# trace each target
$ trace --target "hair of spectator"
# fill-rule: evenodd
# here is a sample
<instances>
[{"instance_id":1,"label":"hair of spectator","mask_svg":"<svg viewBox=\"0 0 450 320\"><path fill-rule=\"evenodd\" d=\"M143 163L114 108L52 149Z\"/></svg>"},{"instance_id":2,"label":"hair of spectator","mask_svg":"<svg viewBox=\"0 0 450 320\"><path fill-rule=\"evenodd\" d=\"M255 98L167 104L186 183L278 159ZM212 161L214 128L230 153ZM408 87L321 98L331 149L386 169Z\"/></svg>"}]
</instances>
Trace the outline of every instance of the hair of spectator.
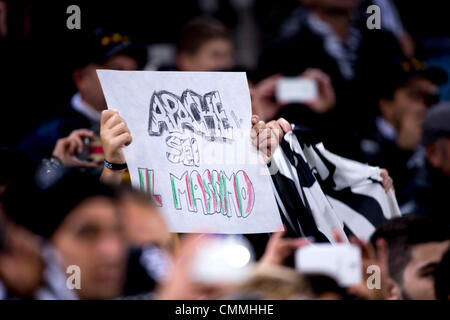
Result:
<instances>
[{"instance_id":1,"label":"hair of spectator","mask_svg":"<svg viewBox=\"0 0 450 320\"><path fill-rule=\"evenodd\" d=\"M152 196L141 191L137 189L135 189L128 185L121 185L118 191L120 199L130 199L136 202L143 204L148 205L151 207L156 207L156 204Z\"/></svg>"},{"instance_id":2,"label":"hair of spectator","mask_svg":"<svg viewBox=\"0 0 450 320\"><path fill-rule=\"evenodd\" d=\"M411 253L413 246L433 242L440 242L450 239L450 233L446 224L441 224L432 218L410 214L402 217L392 219L381 224L371 236L370 241L376 248L376 241L381 238L387 241L389 251L388 262L388 266L390 275L397 283L401 284L403 272L411 258Z\"/></svg>"},{"instance_id":3,"label":"hair of spectator","mask_svg":"<svg viewBox=\"0 0 450 320\"><path fill-rule=\"evenodd\" d=\"M185 53L191 55L195 54L206 42L216 39L223 39L231 41L231 36L226 26L216 19L208 17L198 17L187 23L182 29L177 46L178 53Z\"/></svg>"}]
</instances>

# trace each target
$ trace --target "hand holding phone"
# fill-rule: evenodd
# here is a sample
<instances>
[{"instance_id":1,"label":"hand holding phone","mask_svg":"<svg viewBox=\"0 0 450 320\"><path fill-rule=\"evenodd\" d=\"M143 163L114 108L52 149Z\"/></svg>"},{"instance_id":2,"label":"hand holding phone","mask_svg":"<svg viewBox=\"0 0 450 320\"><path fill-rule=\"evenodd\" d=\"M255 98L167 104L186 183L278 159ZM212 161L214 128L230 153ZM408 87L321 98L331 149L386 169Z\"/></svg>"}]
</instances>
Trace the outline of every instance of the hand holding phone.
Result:
<instances>
[{"instance_id":1,"label":"hand holding phone","mask_svg":"<svg viewBox=\"0 0 450 320\"><path fill-rule=\"evenodd\" d=\"M301 103L310 101L314 101L318 96L318 86L316 81L312 79L299 77L286 77L280 79L277 85L276 92L276 98L278 102L283 103Z\"/></svg>"}]
</instances>

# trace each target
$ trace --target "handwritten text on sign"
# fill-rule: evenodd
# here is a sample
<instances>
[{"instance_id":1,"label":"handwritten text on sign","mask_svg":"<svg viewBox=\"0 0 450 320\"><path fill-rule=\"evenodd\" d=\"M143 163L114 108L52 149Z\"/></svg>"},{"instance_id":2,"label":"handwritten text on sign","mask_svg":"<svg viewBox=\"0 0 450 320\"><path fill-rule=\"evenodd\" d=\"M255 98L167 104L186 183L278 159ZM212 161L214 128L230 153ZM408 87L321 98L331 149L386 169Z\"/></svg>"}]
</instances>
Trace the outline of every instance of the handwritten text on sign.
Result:
<instances>
[{"instance_id":1,"label":"handwritten text on sign","mask_svg":"<svg viewBox=\"0 0 450 320\"><path fill-rule=\"evenodd\" d=\"M133 185L152 196L163 212L173 232L252 233L272 232L280 228L281 222L272 191L269 176L260 173L268 169L260 162L248 161L256 157L256 151L249 140L251 108L247 82L244 73L140 72L126 72L99 70L98 73L109 108L117 110L126 121L133 137L133 143L124 150ZM244 161L235 161L240 155Z\"/></svg>"}]
</instances>

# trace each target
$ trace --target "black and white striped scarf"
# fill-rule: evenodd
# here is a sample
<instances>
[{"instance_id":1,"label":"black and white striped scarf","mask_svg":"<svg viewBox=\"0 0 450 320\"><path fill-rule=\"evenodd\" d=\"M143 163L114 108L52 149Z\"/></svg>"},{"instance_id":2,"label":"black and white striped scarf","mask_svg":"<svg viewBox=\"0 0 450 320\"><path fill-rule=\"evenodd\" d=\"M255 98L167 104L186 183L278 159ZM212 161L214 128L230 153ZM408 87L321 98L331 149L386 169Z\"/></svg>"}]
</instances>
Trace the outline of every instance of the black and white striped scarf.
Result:
<instances>
[{"instance_id":1,"label":"black and white striped scarf","mask_svg":"<svg viewBox=\"0 0 450 320\"><path fill-rule=\"evenodd\" d=\"M311 130L300 126L293 126L293 130L285 135L279 147L275 151L269 167L271 171L277 171L272 176L273 188L279 209L289 235L300 237L313 237L320 242L334 242L333 233L335 229L341 230L345 241L352 235L364 240L368 239L377 226L382 222L396 216L400 216L400 212L393 190L386 193L381 183L380 168L370 166L338 156L326 150L321 141L314 136Z\"/></svg>"}]
</instances>

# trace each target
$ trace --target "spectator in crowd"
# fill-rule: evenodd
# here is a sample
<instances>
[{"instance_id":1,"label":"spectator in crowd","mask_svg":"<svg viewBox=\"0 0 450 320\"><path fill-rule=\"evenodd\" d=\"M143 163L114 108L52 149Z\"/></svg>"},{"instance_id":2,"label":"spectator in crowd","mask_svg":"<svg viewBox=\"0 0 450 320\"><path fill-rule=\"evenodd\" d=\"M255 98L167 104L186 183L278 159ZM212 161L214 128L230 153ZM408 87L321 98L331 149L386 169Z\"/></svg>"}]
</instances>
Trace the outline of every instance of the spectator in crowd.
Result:
<instances>
[{"instance_id":1,"label":"spectator in crowd","mask_svg":"<svg viewBox=\"0 0 450 320\"><path fill-rule=\"evenodd\" d=\"M41 256L44 264L40 286L33 293L33 297L37 299L108 299L122 296L126 272L127 253L118 208L116 193L113 189L98 182L96 178L72 170L67 173L53 185L43 190L37 187L32 187L32 182L24 186L22 181L17 181L9 187L2 198L6 213L11 220L25 228L41 240L30 242L41 244ZM77 268L81 273L78 279L66 279L71 275L76 275ZM22 201L25 193L28 201ZM46 214L37 215L38 211ZM67 269L71 266L76 266L72 269Z\"/></svg>"},{"instance_id":2,"label":"spectator in crowd","mask_svg":"<svg viewBox=\"0 0 450 320\"><path fill-rule=\"evenodd\" d=\"M190 21L182 28L177 45L176 52L176 65L173 67L168 66L160 68L162 70L195 71L224 71L229 70L234 66L233 51L233 44L230 32L221 22L209 17L198 17Z\"/></svg>"},{"instance_id":3,"label":"spectator in crowd","mask_svg":"<svg viewBox=\"0 0 450 320\"><path fill-rule=\"evenodd\" d=\"M285 107L277 117L283 117L291 122L304 125L313 129L322 131L325 144L331 151L356 160L363 160L359 145L359 133L364 128L364 124L374 116L376 103L374 88L384 80L396 57L403 56L398 43L393 35L383 30L369 30L364 23L359 24L354 18L358 10L359 0L348 1L328 0L310 0L305 3L308 9L299 31L295 34L278 40L269 47L261 56L259 69L261 79L274 74L280 73L284 76L297 76L309 68L317 68L329 75L336 94L336 107L325 113L318 114L309 108L304 108L296 104Z\"/></svg>"},{"instance_id":4,"label":"spectator in crowd","mask_svg":"<svg viewBox=\"0 0 450 320\"><path fill-rule=\"evenodd\" d=\"M431 216L443 222L450 226L450 216L445 208L448 208L447 196L450 185L450 104L447 102L442 102L429 110L425 116L423 123L422 142L426 151L425 159L414 168L414 172L411 183L412 190L411 199L402 209L405 213L416 213Z\"/></svg>"},{"instance_id":5,"label":"spectator in crowd","mask_svg":"<svg viewBox=\"0 0 450 320\"><path fill-rule=\"evenodd\" d=\"M74 299L78 296L65 289L65 274L60 262L55 259L55 250L42 237L48 237L40 225L47 222L37 216L25 214L37 209L41 211L46 210L47 215L60 213L62 217L67 210L58 202L66 200L53 200L53 196L47 196L48 192L56 193L55 188L62 188L61 193L67 192L67 175L73 175L71 167L81 165L73 152L82 145L80 137L84 134L91 134L85 128L74 131L69 137L58 140L53 154L58 154L57 163L50 160L39 169L35 187L33 171L25 169L30 167L20 151L2 150L1 155L2 163L8 164L10 175L3 175L1 191L6 194L2 199L2 206L4 201L8 211L0 210L2 248L0 262L0 278L6 286L5 298ZM118 212L126 246L129 250L126 280L122 295L135 297L151 292L162 277L167 275L175 245L174 238L170 233L161 214L151 198L124 186L117 195ZM93 179L86 179L73 184L73 193L77 188L84 189L84 183L94 182L91 191L95 193L100 185ZM75 240L80 240L72 237L73 242L65 247L72 258L80 246ZM30 201L18 203L25 193ZM74 203L80 199L73 199ZM66 182L61 183L59 178ZM46 191L50 187L52 191Z\"/></svg>"},{"instance_id":6,"label":"spectator in crowd","mask_svg":"<svg viewBox=\"0 0 450 320\"><path fill-rule=\"evenodd\" d=\"M367 138L361 139L361 147L369 164L387 168L396 182L396 193L399 203L403 203L409 198L405 189L411 178L411 171L414 160L413 156L420 146L422 135L422 122L428 107L435 104L439 101L439 94L438 85L446 81L447 76L444 70L436 68L430 68L425 63L415 59L402 61L397 68L392 70L389 79L385 79L380 89L379 109L381 113L375 120L371 130L368 130Z\"/></svg>"},{"instance_id":7,"label":"spectator in crowd","mask_svg":"<svg viewBox=\"0 0 450 320\"><path fill-rule=\"evenodd\" d=\"M390 32L396 37L402 50L406 57L411 58L415 55L415 43L411 36L405 28L403 24L398 11L393 0L360 0L359 10L356 19L362 19L369 16L367 9L372 5L379 6L382 13L380 16L381 28ZM283 22L280 29L281 36L289 36L298 32L308 14L308 0L300 0L301 5L291 12L291 13ZM373 14L372 10L369 14Z\"/></svg>"},{"instance_id":8,"label":"spectator in crowd","mask_svg":"<svg viewBox=\"0 0 450 320\"><path fill-rule=\"evenodd\" d=\"M441 224L430 218L413 215L406 215L406 216L390 220L379 226L371 237L371 242L376 243L379 239L383 239L387 242L388 248L388 268L390 277L392 280L389 290L389 295L390 299L420 300L425 299L436 299L434 288L434 276L437 266L443 255L448 250L450 243L450 234L448 226Z\"/></svg>"},{"instance_id":9,"label":"spectator in crowd","mask_svg":"<svg viewBox=\"0 0 450 320\"><path fill-rule=\"evenodd\" d=\"M81 171L98 168L103 159L102 154L100 159L96 158L91 154L91 158L87 159L83 156L83 152L86 156L87 151L85 143L85 139L92 139L96 136L91 130L85 129L77 129L72 131L68 137L64 137L57 140L54 149L50 158L44 158L37 167L35 176L36 182L41 188L45 188L61 178L65 171L73 168L77 168Z\"/></svg>"},{"instance_id":10,"label":"spectator in crowd","mask_svg":"<svg viewBox=\"0 0 450 320\"><path fill-rule=\"evenodd\" d=\"M51 199L61 199L64 203L53 206L48 216L58 219L49 223L54 229L44 236L49 238L51 243L60 255L62 264L64 270L73 265L78 266L81 271L81 280L82 286L76 292L81 299L110 299L122 295L126 272L126 261L127 253L122 231L122 225L119 218L115 194L110 188L100 184L94 180L80 177L72 178L68 176L60 180L56 185L45 192L44 198Z\"/></svg>"},{"instance_id":11,"label":"spectator in crowd","mask_svg":"<svg viewBox=\"0 0 450 320\"><path fill-rule=\"evenodd\" d=\"M252 82L249 83L250 90L252 101L252 112L260 117L263 121L268 122L275 119L276 115L283 112L281 111L287 104L277 101L276 94L278 86L282 77L280 74L276 74L260 81L256 85ZM313 112L317 114L323 114L328 112L335 107L336 100L334 88L333 88L330 77L319 69L308 69L299 76L300 79L309 79L316 82L318 87L318 96L313 100L304 102L304 106L308 108Z\"/></svg>"},{"instance_id":12,"label":"spectator in crowd","mask_svg":"<svg viewBox=\"0 0 450 320\"><path fill-rule=\"evenodd\" d=\"M112 33L98 29L93 34L86 37L82 43L79 58L73 69L73 80L78 91L72 98L68 106L62 111L60 116L36 129L30 136L23 141L20 148L28 152L37 163L43 158L49 158L58 139L68 136L73 130L82 128L91 130L98 136L99 130L100 112L106 108L106 102L96 73L96 69L131 70L137 70L146 65L146 53L145 49L130 41L128 36L117 33ZM92 138L91 145L91 154L101 153L99 140Z\"/></svg>"},{"instance_id":13,"label":"spectator in crowd","mask_svg":"<svg viewBox=\"0 0 450 320\"><path fill-rule=\"evenodd\" d=\"M83 40L72 74L77 91L68 105L57 118L39 127L16 149L0 148L0 299L113 299L117 298L180 299L396 299L411 300L428 299L449 300L450 219L447 196L450 185L450 102L439 102L438 86L447 81L447 74L414 58L414 43L403 27L392 0L301 0L302 7L293 18L289 29L261 55L257 82L249 83L252 102L251 141L269 167L277 161L281 164L271 178L273 191L285 230L273 234L245 235L253 245L247 247L242 236L186 235L179 238L172 233L161 211L161 199L142 184L139 191L122 184L127 175L127 166L123 148L134 142L129 128L117 111L108 110L96 69L142 70L147 60L146 49L131 41L126 34L99 29ZM234 71L233 40L226 26L211 17L197 17L185 25L178 40L175 65L161 69L184 71ZM362 280L356 285L344 287L338 276L314 271L301 273L292 268L295 251L314 243L355 244L361 252ZM283 76L314 80L319 95L312 101L286 105L276 99L277 88ZM244 266L219 268L223 261L213 254L227 252L214 245L231 238L250 256ZM369 30L364 19L367 5L381 6L382 30ZM0 0L0 46L11 31L5 0ZM380 287L369 288L369 267L378 266ZM396 181L397 197L403 205L404 216L390 219L400 215L392 189L393 182L386 170L378 167L387 168ZM201 1L209 14L229 3L215 0L217 6ZM28 12L22 30L35 20ZM371 167L341 157L336 154L368 163ZM382 185L389 197L381 202ZM17 65L4 58L2 64ZM198 1L188 1L195 7ZM364 210L357 211L361 202Z\"/></svg>"}]
</instances>

